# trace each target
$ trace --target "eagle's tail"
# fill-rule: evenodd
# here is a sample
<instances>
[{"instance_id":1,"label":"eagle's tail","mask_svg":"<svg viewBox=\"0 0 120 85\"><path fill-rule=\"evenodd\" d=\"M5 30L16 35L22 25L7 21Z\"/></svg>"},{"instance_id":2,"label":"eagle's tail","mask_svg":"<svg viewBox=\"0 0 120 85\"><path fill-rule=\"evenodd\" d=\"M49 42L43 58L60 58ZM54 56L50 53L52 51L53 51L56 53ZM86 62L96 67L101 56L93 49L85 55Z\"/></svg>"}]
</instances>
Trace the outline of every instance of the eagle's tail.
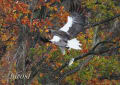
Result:
<instances>
[{"instance_id":1,"label":"eagle's tail","mask_svg":"<svg viewBox=\"0 0 120 85\"><path fill-rule=\"evenodd\" d=\"M65 47L68 47L70 49L81 50L81 47L79 47L83 44L79 44L81 43L75 38L67 41L67 46Z\"/></svg>"}]
</instances>

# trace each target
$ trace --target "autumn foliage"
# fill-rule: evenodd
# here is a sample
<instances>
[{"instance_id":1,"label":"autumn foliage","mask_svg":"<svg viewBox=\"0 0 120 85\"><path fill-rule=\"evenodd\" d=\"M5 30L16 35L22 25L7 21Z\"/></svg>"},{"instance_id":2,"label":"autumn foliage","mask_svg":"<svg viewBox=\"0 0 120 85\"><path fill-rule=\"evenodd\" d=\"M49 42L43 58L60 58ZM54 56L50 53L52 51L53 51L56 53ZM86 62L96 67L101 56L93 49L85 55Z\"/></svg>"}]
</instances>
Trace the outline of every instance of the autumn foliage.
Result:
<instances>
[{"instance_id":1,"label":"autumn foliage","mask_svg":"<svg viewBox=\"0 0 120 85\"><path fill-rule=\"evenodd\" d=\"M78 51L74 50L67 50L66 48L66 54L62 55L59 48L55 45L49 42L47 42L47 39L51 39L51 37L52 37L48 30L54 29L54 30L58 29L64 25L67 20L67 16L69 15L69 11L66 11L65 8L64 3L63 5L64 0L0 0L0 85L24 85L19 83L14 79L9 79L9 73L11 73L15 74L21 72L19 71L23 71L23 67L24 67L24 71L29 72L33 72L33 76L30 76L31 80L25 81L30 82L31 85L44 85L44 81L46 82L45 83L51 79L55 80L59 79L59 75L60 76L66 72L73 69L83 62L87 59L86 57L80 60L75 62L72 66L62 69L59 73L55 73L57 69L61 67L64 63L72 58L88 52L94 45L98 41L95 39L96 35L98 39L101 41L105 40L109 38L120 46L120 37L119 35L120 31L114 32L109 31L113 26L115 23L113 22L120 22L120 18L116 18L116 19L96 27L91 27L85 31L87 32L85 33L80 33L77 37L77 38L82 44L82 50ZM59 82L63 85L115 85L119 85L120 83L120 50L119 48L118 53L119 54L115 54L107 55L109 54L113 52L114 51L111 51L105 55L92 55L94 56L92 60L86 63L84 67L76 72L64 78ZM120 4L119 0L114 1L112 0L83 0L81 5L91 11L90 12L90 17L89 14L89 10L88 12L88 21L91 23L95 23L114 16L116 14L120 14ZM104 46L107 47L111 46L111 44L108 44ZM96 34L96 30L98 31L97 36ZM101 28L100 31L96 29ZM34 72L35 71L38 73L34 74ZM116 33L119 32L118 34Z\"/></svg>"}]
</instances>

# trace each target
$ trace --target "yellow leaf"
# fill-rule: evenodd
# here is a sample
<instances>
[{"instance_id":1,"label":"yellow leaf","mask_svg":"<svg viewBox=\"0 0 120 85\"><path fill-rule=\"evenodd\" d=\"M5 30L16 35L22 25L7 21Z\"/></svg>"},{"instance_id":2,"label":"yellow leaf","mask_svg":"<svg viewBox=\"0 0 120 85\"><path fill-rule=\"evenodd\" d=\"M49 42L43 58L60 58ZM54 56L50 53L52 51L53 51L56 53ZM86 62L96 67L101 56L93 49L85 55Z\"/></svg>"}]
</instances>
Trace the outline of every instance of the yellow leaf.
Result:
<instances>
[{"instance_id":1,"label":"yellow leaf","mask_svg":"<svg viewBox=\"0 0 120 85\"><path fill-rule=\"evenodd\" d=\"M5 84L7 82L5 81L7 80L3 79L1 80L2 84Z\"/></svg>"},{"instance_id":2,"label":"yellow leaf","mask_svg":"<svg viewBox=\"0 0 120 85\"><path fill-rule=\"evenodd\" d=\"M1 35L3 41L6 41L8 39L7 35L3 34L4 35Z\"/></svg>"},{"instance_id":3,"label":"yellow leaf","mask_svg":"<svg viewBox=\"0 0 120 85\"><path fill-rule=\"evenodd\" d=\"M49 32L48 28L47 30L46 28L45 32Z\"/></svg>"}]
</instances>

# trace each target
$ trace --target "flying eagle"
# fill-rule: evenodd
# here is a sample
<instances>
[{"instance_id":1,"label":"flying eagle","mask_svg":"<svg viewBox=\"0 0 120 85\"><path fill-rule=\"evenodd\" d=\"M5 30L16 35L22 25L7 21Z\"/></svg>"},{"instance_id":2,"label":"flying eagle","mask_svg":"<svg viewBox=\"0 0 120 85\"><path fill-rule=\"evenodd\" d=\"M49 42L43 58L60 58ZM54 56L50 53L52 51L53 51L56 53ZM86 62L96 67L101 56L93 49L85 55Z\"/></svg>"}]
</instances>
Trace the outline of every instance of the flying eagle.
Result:
<instances>
[{"instance_id":1,"label":"flying eagle","mask_svg":"<svg viewBox=\"0 0 120 85\"><path fill-rule=\"evenodd\" d=\"M84 14L81 10L82 9L80 5L76 3L70 1L75 1L73 0L68 1L70 2L69 7L70 5L69 12L71 14L67 17L67 21L65 25L58 30L56 31L52 31L53 38L50 40L52 43L60 47L61 50L64 55L65 53L65 48L73 49L77 50L81 50L81 45L82 45L76 38L77 35L81 32L85 31L84 27L86 23L86 18Z\"/></svg>"}]
</instances>

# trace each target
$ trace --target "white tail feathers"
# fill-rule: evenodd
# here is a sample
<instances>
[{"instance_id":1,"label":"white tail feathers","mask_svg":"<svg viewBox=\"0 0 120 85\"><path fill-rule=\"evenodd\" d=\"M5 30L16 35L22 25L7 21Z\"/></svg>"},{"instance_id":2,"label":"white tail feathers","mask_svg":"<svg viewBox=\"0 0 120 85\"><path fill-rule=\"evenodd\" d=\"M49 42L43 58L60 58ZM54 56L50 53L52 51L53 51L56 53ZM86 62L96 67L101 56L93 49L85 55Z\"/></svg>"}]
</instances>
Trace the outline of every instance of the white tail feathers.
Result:
<instances>
[{"instance_id":1,"label":"white tail feathers","mask_svg":"<svg viewBox=\"0 0 120 85\"><path fill-rule=\"evenodd\" d=\"M79 47L83 44L80 44L78 40L75 38L74 39L68 40L66 48L67 47L69 47L69 49L72 49L81 50L81 47Z\"/></svg>"}]
</instances>

